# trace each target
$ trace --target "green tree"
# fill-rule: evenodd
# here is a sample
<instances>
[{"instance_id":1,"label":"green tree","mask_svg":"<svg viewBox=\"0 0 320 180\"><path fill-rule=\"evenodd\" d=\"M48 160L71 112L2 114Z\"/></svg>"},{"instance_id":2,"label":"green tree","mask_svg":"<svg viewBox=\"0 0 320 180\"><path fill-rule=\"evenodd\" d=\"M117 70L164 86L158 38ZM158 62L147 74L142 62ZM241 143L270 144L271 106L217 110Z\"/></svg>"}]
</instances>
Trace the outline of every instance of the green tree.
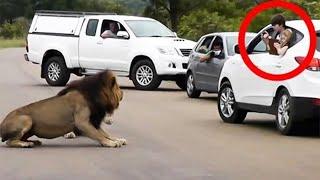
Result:
<instances>
[{"instance_id":1,"label":"green tree","mask_svg":"<svg viewBox=\"0 0 320 180\"><path fill-rule=\"evenodd\" d=\"M182 16L188 14L192 10L198 9L200 7L208 1L206 0L196 0L198 1L190 0L149 0L150 5L146 8L145 15L150 16L157 19L163 17L168 17L169 19L168 18L169 23L174 31L178 31L178 26L179 20Z\"/></svg>"}]
</instances>

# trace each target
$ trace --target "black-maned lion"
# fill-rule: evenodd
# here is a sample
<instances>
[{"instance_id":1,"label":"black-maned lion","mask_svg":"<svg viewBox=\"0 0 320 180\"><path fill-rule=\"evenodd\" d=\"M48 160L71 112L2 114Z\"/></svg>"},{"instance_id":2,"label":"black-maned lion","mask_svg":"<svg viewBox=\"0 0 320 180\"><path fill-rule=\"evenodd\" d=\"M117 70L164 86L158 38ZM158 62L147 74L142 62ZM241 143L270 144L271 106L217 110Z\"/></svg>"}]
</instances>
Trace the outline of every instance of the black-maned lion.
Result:
<instances>
[{"instance_id":1,"label":"black-maned lion","mask_svg":"<svg viewBox=\"0 0 320 180\"><path fill-rule=\"evenodd\" d=\"M106 114L113 114L114 110L118 108L119 104L123 97L123 92L121 91L114 75L111 71L106 70L93 76L83 78L83 79L71 82L66 88L59 92L57 96L27 105L11 112L7 116L2 122L0 128L2 141L11 147L32 147L36 145L41 145L41 141L31 141L27 139L34 135L40 138L45 138L50 139L59 137L73 131L81 132L81 134L99 142L103 147L120 147L126 144L126 139L113 138L100 127L105 118Z\"/></svg>"}]
</instances>

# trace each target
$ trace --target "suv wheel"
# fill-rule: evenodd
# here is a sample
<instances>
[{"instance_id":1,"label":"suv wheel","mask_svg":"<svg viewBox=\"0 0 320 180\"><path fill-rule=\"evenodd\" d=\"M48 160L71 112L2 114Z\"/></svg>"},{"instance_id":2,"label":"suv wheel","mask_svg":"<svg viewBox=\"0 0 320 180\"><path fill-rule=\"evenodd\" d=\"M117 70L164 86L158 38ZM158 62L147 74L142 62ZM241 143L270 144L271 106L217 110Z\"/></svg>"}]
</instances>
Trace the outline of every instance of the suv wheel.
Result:
<instances>
[{"instance_id":1,"label":"suv wheel","mask_svg":"<svg viewBox=\"0 0 320 180\"><path fill-rule=\"evenodd\" d=\"M141 60L134 65L130 76L136 88L142 90L153 90L159 87L161 83L161 79L157 74L154 66L153 63L148 60Z\"/></svg>"},{"instance_id":2,"label":"suv wheel","mask_svg":"<svg viewBox=\"0 0 320 180\"><path fill-rule=\"evenodd\" d=\"M67 67L65 63L63 58L61 57L55 56L57 57L52 57L45 63L44 68L44 75L46 80L49 85L54 86L65 86L69 80L70 78L70 72Z\"/></svg>"},{"instance_id":3,"label":"suv wheel","mask_svg":"<svg viewBox=\"0 0 320 180\"><path fill-rule=\"evenodd\" d=\"M197 90L195 86L194 79L194 77L192 73L188 73L187 78L187 89L186 89L188 97L193 98L198 98L200 96L201 92L202 91Z\"/></svg>"},{"instance_id":4,"label":"suv wheel","mask_svg":"<svg viewBox=\"0 0 320 180\"><path fill-rule=\"evenodd\" d=\"M224 82L226 83L223 83L219 91L218 96L218 109L220 116L224 122L229 123L242 123L244 120L248 112L239 108L237 103L235 100L234 94L230 83L228 82Z\"/></svg>"},{"instance_id":5,"label":"suv wheel","mask_svg":"<svg viewBox=\"0 0 320 180\"><path fill-rule=\"evenodd\" d=\"M281 134L286 135L293 135L297 134L304 133L303 131L307 130L307 126L306 128L307 123L302 121L304 120L299 114L298 110L295 106L294 102L288 91L289 90L283 89L279 92L276 103L277 103L276 120L277 128L280 132Z\"/></svg>"}]
</instances>

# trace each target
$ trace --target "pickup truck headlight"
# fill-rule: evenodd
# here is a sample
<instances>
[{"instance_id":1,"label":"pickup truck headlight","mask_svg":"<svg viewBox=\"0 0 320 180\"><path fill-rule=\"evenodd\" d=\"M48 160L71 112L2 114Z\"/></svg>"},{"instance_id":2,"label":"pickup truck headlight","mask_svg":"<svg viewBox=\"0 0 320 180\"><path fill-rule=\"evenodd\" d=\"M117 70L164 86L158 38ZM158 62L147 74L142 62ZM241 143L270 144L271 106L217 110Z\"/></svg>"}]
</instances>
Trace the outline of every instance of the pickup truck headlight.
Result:
<instances>
[{"instance_id":1,"label":"pickup truck headlight","mask_svg":"<svg viewBox=\"0 0 320 180\"><path fill-rule=\"evenodd\" d=\"M177 53L176 49L174 48L160 47L158 47L158 51L162 54L167 55L176 55Z\"/></svg>"}]
</instances>

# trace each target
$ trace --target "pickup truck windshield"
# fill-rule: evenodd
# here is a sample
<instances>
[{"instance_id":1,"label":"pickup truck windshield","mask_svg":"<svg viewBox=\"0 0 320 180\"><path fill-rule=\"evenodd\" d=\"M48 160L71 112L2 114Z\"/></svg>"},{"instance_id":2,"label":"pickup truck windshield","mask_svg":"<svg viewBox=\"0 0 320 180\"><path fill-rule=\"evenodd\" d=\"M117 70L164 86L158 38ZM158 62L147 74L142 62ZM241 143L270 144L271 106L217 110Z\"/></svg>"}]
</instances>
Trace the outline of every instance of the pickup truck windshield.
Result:
<instances>
[{"instance_id":1,"label":"pickup truck windshield","mask_svg":"<svg viewBox=\"0 0 320 180\"><path fill-rule=\"evenodd\" d=\"M174 33L169 29L165 26L159 22L150 20L127 20L126 22L131 29L137 37L176 37Z\"/></svg>"}]
</instances>

